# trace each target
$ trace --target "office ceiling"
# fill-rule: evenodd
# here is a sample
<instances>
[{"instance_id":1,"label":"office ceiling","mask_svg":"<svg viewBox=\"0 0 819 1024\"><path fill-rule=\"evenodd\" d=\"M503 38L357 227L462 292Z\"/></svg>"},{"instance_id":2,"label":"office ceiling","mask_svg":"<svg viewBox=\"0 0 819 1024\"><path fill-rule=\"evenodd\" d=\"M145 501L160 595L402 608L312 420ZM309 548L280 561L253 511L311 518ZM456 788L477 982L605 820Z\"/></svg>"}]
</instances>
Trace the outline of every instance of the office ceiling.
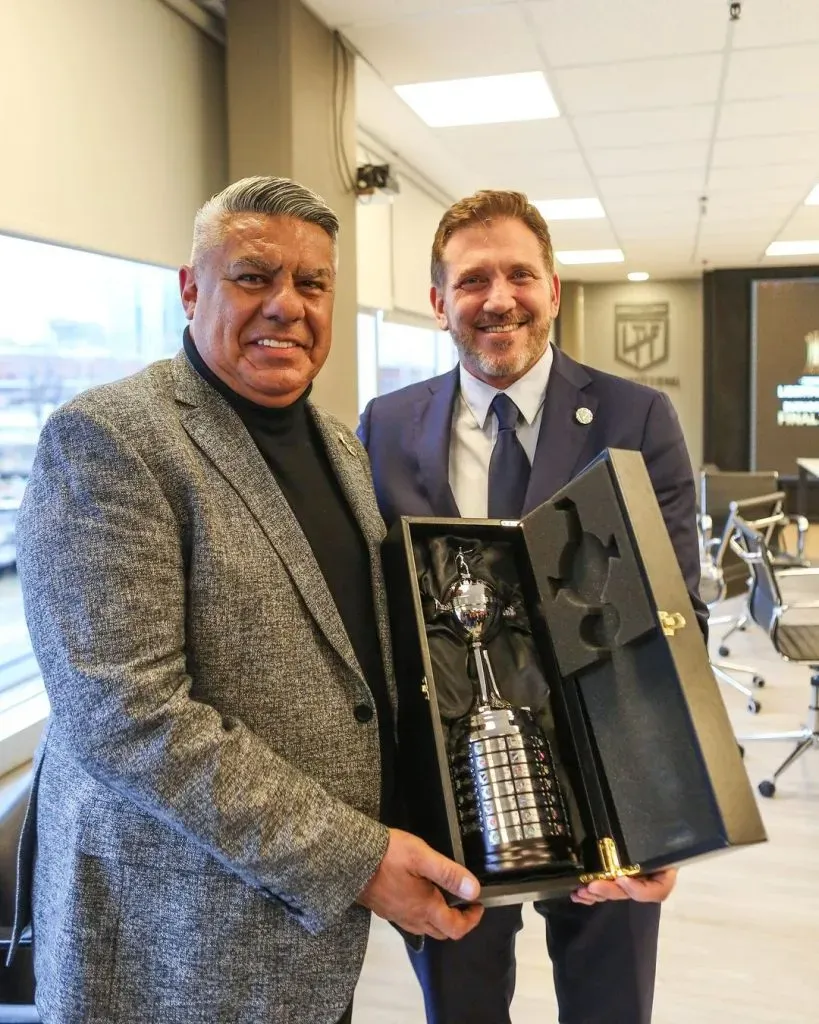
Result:
<instances>
[{"instance_id":1,"label":"office ceiling","mask_svg":"<svg viewBox=\"0 0 819 1024\"><path fill-rule=\"evenodd\" d=\"M819 262L817 257L770 258L763 255L770 242L819 238L819 206L804 206L805 197L819 181L819 2L815 0L743 0L740 20L730 21L728 0L305 0L326 24L339 29L360 54L357 78L357 122L453 198L483 187L519 188L535 200L599 196L607 215L605 220L553 222L556 249L624 249L626 264L562 268L564 278L619 281L631 270L649 271L654 277L696 276L708 268ZM542 70L562 113L557 119L468 127L430 129L395 95L393 85L534 70Z\"/></svg>"}]
</instances>

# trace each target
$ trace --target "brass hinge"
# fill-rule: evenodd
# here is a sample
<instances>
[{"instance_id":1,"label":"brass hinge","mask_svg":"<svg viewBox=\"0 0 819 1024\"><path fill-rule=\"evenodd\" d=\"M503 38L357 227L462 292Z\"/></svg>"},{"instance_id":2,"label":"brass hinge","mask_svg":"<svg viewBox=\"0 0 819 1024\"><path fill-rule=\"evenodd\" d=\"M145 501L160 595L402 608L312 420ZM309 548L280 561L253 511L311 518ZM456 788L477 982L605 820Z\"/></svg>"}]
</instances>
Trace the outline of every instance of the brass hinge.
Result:
<instances>
[{"instance_id":1,"label":"brass hinge","mask_svg":"<svg viewBox=\"0 0 819 1024\"><path fill-rule=\"evenodd\" d=\"M686 625L686 620L682 614L678 612L670 613L663 611L659 611L658 614L661 627L665 636L669 637L673 637L678 630L682 630Z\"/></svg>"},{"instance_id":2,"label":"brass hinge","mask_svg":"<svg viewBox=\"0 0 819 1024\"><path fill-rule=\"evenodd\" d=\"M424 676L421 683L421 691L427 701L430 701L428 683L426 677Z\"/></svg>"},{"instance_id":3,"label":"brass hinge","mask_svg":"<svg viewBox=\"0 0 819 1024\"><path fill-rule=\"evenodd\" d=\"M611 838L605 837L598 841L598 850L603 870L599 872L587 873L580 876L581 883L586 884L593 881L612 881L622 877L632 877L640 874L640 865L623 866L615 843Z\"/></svg>"}]
</instances>

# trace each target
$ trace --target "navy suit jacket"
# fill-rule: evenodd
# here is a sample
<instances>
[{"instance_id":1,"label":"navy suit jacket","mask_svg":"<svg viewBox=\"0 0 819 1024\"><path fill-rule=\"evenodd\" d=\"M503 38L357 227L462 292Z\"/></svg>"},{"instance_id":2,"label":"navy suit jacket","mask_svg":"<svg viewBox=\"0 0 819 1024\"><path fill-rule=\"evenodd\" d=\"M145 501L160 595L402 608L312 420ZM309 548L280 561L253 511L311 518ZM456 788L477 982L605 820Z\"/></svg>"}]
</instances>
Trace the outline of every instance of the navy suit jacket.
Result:
<instances>
[{"instance_id":1,"label":"navy suit jacket","mask_svg":"<svg viewBox=\"0 0 819 1024\"><path fill-rule=\"evenodd\" d=\"M692 468L676 413L665 393L580 364L555 348L531 476L524 505L524 515L550 498L606 447L636 450L642 453L701 626L705 632L708 612L699 598L700 560L696 524L696 501ZM369 455L379 507L388 527L401 515L455 517L460 515L449 482L449 451L452 415L459 384L458 366L448 373L373 399L363 412L357 432ZM579 423L575 414L579 408L587 408L594 416L589 424Z\"/></svg>"}]
</instances>

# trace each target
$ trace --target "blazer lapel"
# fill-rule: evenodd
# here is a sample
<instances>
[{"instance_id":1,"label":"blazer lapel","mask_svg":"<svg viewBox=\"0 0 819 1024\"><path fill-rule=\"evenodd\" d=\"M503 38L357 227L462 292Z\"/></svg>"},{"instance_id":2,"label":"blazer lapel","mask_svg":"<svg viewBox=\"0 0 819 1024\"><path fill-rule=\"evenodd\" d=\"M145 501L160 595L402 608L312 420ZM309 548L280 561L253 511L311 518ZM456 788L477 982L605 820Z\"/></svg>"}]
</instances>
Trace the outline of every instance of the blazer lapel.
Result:
<instances>
[{"instance_id":1,"label":"blazer lapel","mask_svg":"<svg viewBox=\"0 0 819 1024\"><path fill-rule=\"evenodd\" d=\"M281 559L309 611L328 641L348 666L361 677L361 670L321 570L299 524L263 458L238 415L220 395L203 380L189 364L183 352L175 356L173 368L177 400L187 407L181 414L182 425L194 442L208 457L245 503Z\"/></svg>"},{"instance_id":2,"label":"blazer lapel","mask_svg":"<svg viewBox=\"0 0 819 1024\"><path fill-rule=\"evenodd\" d=\"M591 379L582 366L554 348L554 358L544 403L540 429L531 476L524 504L524 515L546 501L571 480L578 467L586 464L595 454L591 451L593 434L590 425L580 422L576 415L578 409L586 408L593 415L597 406L597 399L588 389Z\"/></svg>"},{"instance_id":3,"label":"blazer lapel","mask_svg":"<svg viewBox=\"0 0 819 1024\"><path fill-rule=\"evenodd\" d=\"M449 453L452 418L455 400L458 391L459 369L457 365L452 371L430 382L430 399L425 402L419 402L416 408L415 432L418 457L418 475L420 487L427 495L433 515L440 517L458 517L460 514L449 483Z\"/></svg>"}]
</instances>

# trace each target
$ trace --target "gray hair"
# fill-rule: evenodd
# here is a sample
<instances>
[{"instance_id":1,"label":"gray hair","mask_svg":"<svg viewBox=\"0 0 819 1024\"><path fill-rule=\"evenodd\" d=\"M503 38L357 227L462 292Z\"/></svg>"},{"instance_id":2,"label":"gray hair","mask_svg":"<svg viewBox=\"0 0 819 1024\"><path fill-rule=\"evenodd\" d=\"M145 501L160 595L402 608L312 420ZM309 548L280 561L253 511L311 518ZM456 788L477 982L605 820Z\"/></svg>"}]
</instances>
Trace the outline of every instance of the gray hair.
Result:
<instances>
[{"instance_id":1,"label":"gray hair","mask_svg":"<svg viewBox=\"0 0 819 1024\"><path fill-rule=\"evenodd\" d=\"M252 213L275 217L290 217L317 225L328 234L335 248L339 227L338 217L320 196L304 186L288 178L265 176L256 176L238 180L208 200L197 212L194 223L191 264L196 265L204 253L221 242L229 219L236 214Z\"/></svg>"}]
</instances>

